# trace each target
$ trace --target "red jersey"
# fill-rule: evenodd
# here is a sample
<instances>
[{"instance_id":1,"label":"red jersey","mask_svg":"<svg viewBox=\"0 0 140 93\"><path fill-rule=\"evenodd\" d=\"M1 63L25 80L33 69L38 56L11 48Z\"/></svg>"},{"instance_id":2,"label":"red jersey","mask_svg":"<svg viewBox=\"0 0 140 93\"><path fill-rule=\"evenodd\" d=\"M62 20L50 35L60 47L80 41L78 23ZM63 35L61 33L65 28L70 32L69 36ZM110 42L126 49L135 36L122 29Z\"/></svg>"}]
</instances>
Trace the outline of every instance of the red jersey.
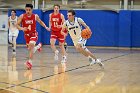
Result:
<instances>
[{"instance_id":1,"label":"red jersey","mask_svg":"<svg viewBox=\"0 0 140 93\"><path fill-rule=\"evenodd\" d=\"M26 15L28 14L23 14L22 25L22 27L27 27L27 31L25 31L25 34L28 34L36 32L36 18L35 14L33 14L30 16Z\"/></svg>"},{"instance_id":2,"label":"red jersey","mask_svg":"<svg viewBox=\"0 0 140 93\"><path fill-rule=\"evenodd\" d=\"M51 20L50 18L51 23L51 27L52 31L61 31L62 28L57 28L57 25L62 25L62 22L61 13L58 13L56 16L53 12L51 15Z\"/></svg>"}]
</instances>

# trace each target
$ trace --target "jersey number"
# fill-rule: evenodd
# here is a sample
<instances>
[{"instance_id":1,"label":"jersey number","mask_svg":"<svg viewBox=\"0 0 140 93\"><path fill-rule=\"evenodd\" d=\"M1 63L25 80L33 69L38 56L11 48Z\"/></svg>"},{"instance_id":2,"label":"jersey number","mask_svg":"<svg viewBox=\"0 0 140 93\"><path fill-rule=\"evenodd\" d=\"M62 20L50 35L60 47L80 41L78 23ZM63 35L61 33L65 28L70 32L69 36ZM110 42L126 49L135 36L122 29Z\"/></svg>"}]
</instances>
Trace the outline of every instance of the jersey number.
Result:
<instances>
[{"instance_id":1,"label":"jersey number","mask_svg":"<svg viewBox=\"0 0 140 93\"><path fill-rule=\"evenodd\" d=\"M28 30L31 30L31 25L29 25L28 28Z\"/></svg>"},{"instance_id":2,"label":"jersey number","mask_svg":"<svg viewBox=\"0 0 140 93\"><path fill-rule=\"evenodd\" d=\"M57 27L58 25L58 23L56 22L54 22L54 27Z\"/></svg>"}]
</instances>

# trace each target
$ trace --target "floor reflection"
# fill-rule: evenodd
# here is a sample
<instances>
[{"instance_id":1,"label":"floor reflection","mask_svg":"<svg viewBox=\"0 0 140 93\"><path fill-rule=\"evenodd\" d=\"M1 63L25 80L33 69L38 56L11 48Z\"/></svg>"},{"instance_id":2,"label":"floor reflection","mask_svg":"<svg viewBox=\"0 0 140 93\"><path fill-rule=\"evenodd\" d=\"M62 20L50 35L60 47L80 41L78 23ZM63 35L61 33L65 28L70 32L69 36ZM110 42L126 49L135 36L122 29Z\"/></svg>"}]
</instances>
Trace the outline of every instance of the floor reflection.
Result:
<instances>
[{"instance_id":1,"label":"floor reflection","mask_svg":"<svg viewBox=\"0 0 140 93\"><path fill-rule=\"evenodd\" d=\"M54 76L50 78L50 82L49 86L50 84L50 89L49 93L64 93L64 87L66 84L68 80L68 76L66 72L65 73L66 69L66 65L67 64L63 63L59 65L54 65L54 73L55 75Z\"/></svg>"}]
</instances>

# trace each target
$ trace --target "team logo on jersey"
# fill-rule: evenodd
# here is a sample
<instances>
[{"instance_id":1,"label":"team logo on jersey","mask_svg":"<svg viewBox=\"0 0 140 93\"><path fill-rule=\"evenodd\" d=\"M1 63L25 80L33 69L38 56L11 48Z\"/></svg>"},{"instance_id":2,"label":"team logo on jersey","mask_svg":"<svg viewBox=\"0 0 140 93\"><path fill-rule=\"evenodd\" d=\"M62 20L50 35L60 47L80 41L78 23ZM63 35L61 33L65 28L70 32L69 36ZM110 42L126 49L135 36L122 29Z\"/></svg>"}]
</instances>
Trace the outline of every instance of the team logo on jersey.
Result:
<instances>
[{"instance_id":1,"label":"team logo on jersey","mask_svg":"<svg viewBox=\"0 0 140 93\"><path fill-rule=\"evenodd\" d=\"M33 20L25 20L25 23L28 24L33 24Z\"/></svg>"},{"instance_id":2,"label":"team logo on jersey","mask_svg":"<svg viewBox=\"0 0 140 93\"><path fill-rule=\"evenodd\" d=\"M52 18L52 21L57 21L58 23L59 19L60 18Z\"/></svg>"},{"instance_id":3,"label":"team logo on jersey","mask_svg":"<svg viewBox=\"0 0 140 93\"><path fill-rule=\"evenodd\" d=\"M74 27L70 27L69 30L71 30L79 27L77 26L72 26Z\"/></svg>"}]
</instances>

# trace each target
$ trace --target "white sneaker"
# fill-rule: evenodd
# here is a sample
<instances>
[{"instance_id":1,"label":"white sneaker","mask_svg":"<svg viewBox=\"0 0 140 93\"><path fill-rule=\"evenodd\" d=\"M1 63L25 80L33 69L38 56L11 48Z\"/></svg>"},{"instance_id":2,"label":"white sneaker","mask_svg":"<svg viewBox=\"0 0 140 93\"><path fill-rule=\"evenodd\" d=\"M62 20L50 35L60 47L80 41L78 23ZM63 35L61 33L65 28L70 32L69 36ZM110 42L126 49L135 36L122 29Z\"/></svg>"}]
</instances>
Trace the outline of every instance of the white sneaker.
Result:
<instances>
[{"instance_id":1,"label":"white sneaker","mask_svg":"<svg viewBox=\"0 0 140 93\"><path fill-rule=\"evenodd\" d=\"M96 62L94 61L96 60L90 57L88 57L90 64L91 65L95 64Z\"/></svg>"},{"instance_id":2,"label":"white sneaker","mask_svg":"<svg viewBox=\"0 0 140 93\"><path fill-rule=\"evenodd\" d=\"M58 56L59 52L57 49L55 52L54 60L57 61L58 60Z\"/></svg>"},{"instance_id":3,"label":"white sneaker","mask_svg":"<svg viewBox=\"0 0 140 93\"><path fill-rule=\"evenodd\" d=\"M61 62L62 63L66 63L66 56L63 56Z\"/></svg>"},{"instance_id":4,"label":"white sneaker","mask_svg":"<svg viewBox=\"0 0 140 93\"><path fill-rule=\"evenodd\" d=\"M104 65L101 61L101 59L97 59L96 62L100 67L104 69Z\"/></svg>"}]
</instances>

